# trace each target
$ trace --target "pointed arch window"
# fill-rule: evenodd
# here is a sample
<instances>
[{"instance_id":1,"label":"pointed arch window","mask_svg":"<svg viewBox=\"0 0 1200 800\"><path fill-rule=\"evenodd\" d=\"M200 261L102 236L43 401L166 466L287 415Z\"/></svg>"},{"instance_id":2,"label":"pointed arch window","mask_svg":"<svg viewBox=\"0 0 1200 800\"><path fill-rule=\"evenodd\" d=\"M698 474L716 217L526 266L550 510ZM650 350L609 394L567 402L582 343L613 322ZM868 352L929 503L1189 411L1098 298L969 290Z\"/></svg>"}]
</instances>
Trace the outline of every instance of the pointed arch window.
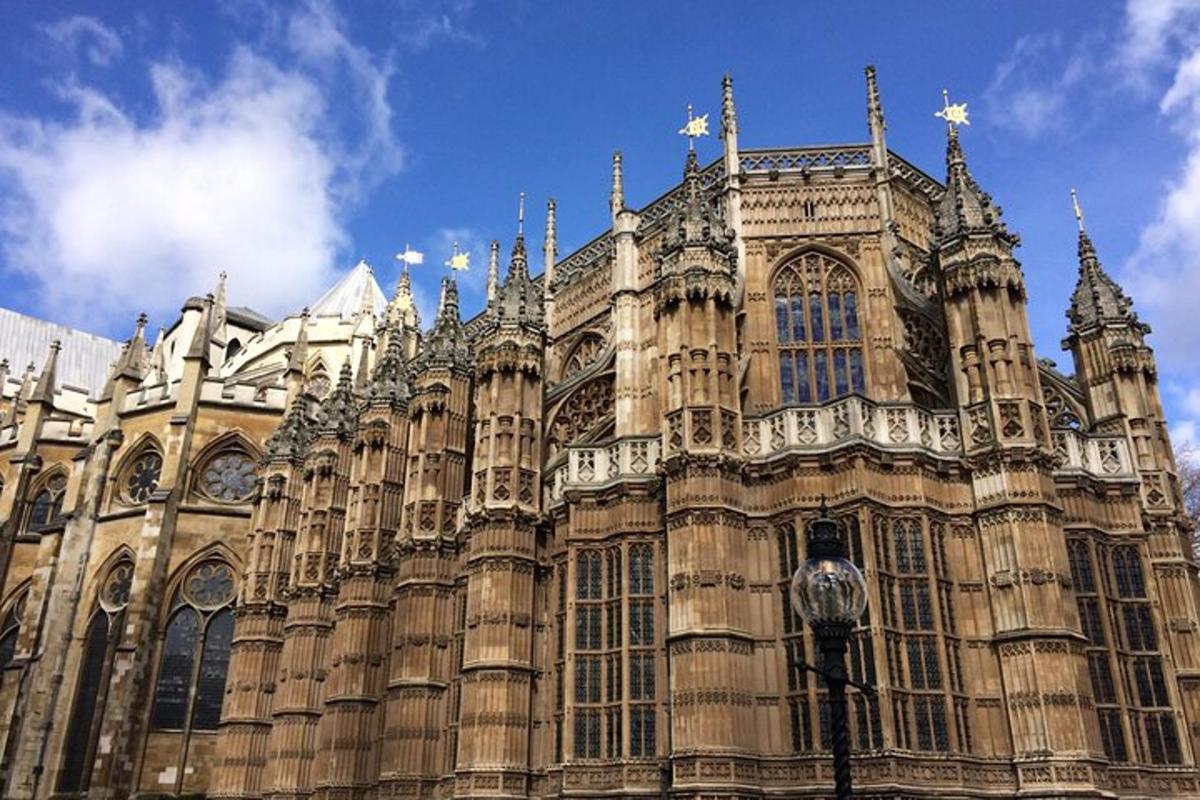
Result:
<instances>
[{"instance_id":1,"label":"pointed arch window","mask_svg":"<svg viewBox=\"0 0 1200 800\"><path fill-rule=\"evenodd\" d=\"M159 671L151 714L151 727L158 730L215 731L219 721L230 655L233 630L232 604L236 594L236 580L233 568L223 560L209 559L191 568L175 592L163 642Z\"/></svg>"},{"instance_id":2,"label":"pointed arch window","mask_svg":"<svg viewBox=\"0 0 1200 800\"><path fill-rule=\"evenodd\" d=\"M62 508L67 480L65 475L55 474L46 481L34 496L30 508L26 527L29 532L35 533L44 531L56 525L61 525L64 520L62 513Z\"/></svg>"},{"instance_id":3,"label":"pointed arch window","mask_svg":"<svg viewBox=\"0 0 1200 800\"><path fill-rule=\"evenodd\" d=\"M824 253L809 251L798 256L783 266L776 275L773 288L782 401L786 404L820 403L845 394L864 392L866 383L863 340L859 317L859 292L857 281L845 265Z\"/></svg>"},{"instance_id":4,"label":"pointed arch window","mask_svg":"<svg viewBox=\"0 0 1200 800\"><path fill-rule=\"evenodd\" d=\"M116 647L119 642L125 608L128 604L133 575L133 562L126 558L118 561L110 568L99 589L95 608L86 628L78 683L68 723L62 767L58 781L58 791L63 792L87 791L91 772L86 767L94 762L100 728L103 721L108 690Z\"/></svg>"},{"instance_id":5,"label":"pointed arch window","mask_svg":"<svg viewBox=\"0 0 1200 800\"><path fill-rule=\"evenodd\" d=\"M0 623L0 670L5 669L11 662L15 656L17 641L28 595L28 588L20 592L10 604Z\"/></svg>"}]
</instances>

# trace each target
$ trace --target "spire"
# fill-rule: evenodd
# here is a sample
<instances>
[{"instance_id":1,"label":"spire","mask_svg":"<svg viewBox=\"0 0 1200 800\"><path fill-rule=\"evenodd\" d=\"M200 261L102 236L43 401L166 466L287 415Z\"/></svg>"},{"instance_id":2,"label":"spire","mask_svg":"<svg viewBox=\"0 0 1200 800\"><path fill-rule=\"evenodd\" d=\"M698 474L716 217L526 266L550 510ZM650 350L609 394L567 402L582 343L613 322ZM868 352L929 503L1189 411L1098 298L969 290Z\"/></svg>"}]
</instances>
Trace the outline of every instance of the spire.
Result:
<instances>
[{"instance_id":1,"label":"spire","mask_svg":"<svg viewBox=\"0 0 1200 800\"><path fill-rule=\"evenodd\" d=\"M122 353L116 372L118 376L140 381L144 375L146 356L146 346L144 336L144 330L148 320L146 313L140 313L135 322L135 331L127 347Z\"/></svg>"},{"instance_id":2,"label":"spire","mask_svg":"<svg viewBox=\"0 0 1200 800\"><path fill-rule=\"evenodd\" d=\"M451 366L468 367L470 358L467 343L462 329L457 285L453 277L447 276L442 278L441 291L441 298L434 326L425 340L419 359L418 370L425 368L432 362L449 362ZM498 243L493 243L498 249Z\"/></svg>"},{"instance_id":3,"label":"spire","mask_svg":"<svg viewBox=\"0 0 1200 800\"><path fill-rule=\"evenodd\" d=\"M385 316L386 323L391 331L395 332L401 330L405 325L419 327L419 316L416 308L411 285L411 279L407 263L405 263L398 278L393 297L389 302Z\"/></svg>"},{"instance_id":4,"label":"spire","mask_svg":"<svg viewBox=\"0 0 1200 800\"><path fill-rule=\"evenodd\" d=\"M364 338L361 344L359 354L359 364L354 376L354 387L356 392L360 393L365 390L370 372L370 354L372 343L371 338Z\"/></svg>"},{"instance_id":5,"label":"spire","mask_svg":"<svg viewBox=\"0 0 1200 800\"><path fill-rule=\"evenodd\" d=\"M138 384L145 376L146 368L149 360L144 337L144 329L147 322L146 314L140 313L135 322L135 332L129 341L123 345L120 353L105 383L100 396L101 400L111 399L115 382L120 379L126 379Z\"/></svg>"},{"instance_id":6,"label":"spire","mask_svg":"<svg viewBox=\"0 0 1200 800\"><path fill-rule=\"evenodd\" d=\"M301 312L297 337L293 347L290 352L285 375L289 390L289 395L294 397L299 394L304 375L304 366L308 356L308 336L309 310L307 306Z\"/></svg>"},{"instance_id":7,"label":"spire","mask_svg":"<svg viewBox=\"0 0 1200 800\"><path fill-rule=\"evenodd\" d=\"M940 202L936 223L936 238L943 243L956 237L974 233L991 234L1008 247L1014 247L1020 239L1008 231L1003 221L1001 208L993 203L991 197L981 189L969 171L959 135L959 125L967 124L965 104L951 105L944 90L945 109L937 115L947 119L947 142L946 159L947 167L946 190Z\"/></svg>"},{"instance_id":8,"label":"spire","mask_svg":"<svg viewBox=\"0 0 1200 800\"><path fill-rule=\"evenodd\" d=\"M727 73L723 76L722 85L722 137L727 138L731 135L737 135L737 120L734 102L733 83L731 75Z\"/></svg>"},{"instance_id":9,"label":"spire","mask_svg":"<svg viewBox=\"0 0 1200 800\"><path fill-rule=\"evenodd\" d=\"M487 278L487 301L489 305L495 300L499 286L499 258L500 244L498 240L491 240Z\"/></svg>"},{"instance_id":10,"label":"spire","mask_svg":"<svg viewBox=\"0 0 1200 800\"><path fill-rule=\"evenodd\" d=\"M612 180L610 196L610 210L614 218L625 206L625 200L623 186L623 169L622 165L623 157L620 150L613 152L612 163Z\"/></svg>"},{"instance_id":11,"label":"spire","mask_svg":"<svg viewBox=\"0 0 1200 800\"><path fill-rule=\"evenodd\" d=\"M520 197L517 235L514 242L510 264L504 283L498 290L495 304L489 306L489 314L495 319L513 320L519 322L531 322L540 326L544 320L542 293L530 278L523 226L523 207L524 193Z\"/></svg>"},{"instance_id":12,"label":"spire","mask_svg":"<svg viewBox=\"0 0 1200 800\"><path fill-rule=\"evenodd\" d=\"M399 409L406 405L411 394L402 338L397 330L388 330L386 337L386 345L365 388L365 398L370 405L390 405Z\"/></svg>"},{"instance_id":13,"label":"spire","mask_svg":"<svg viewBox=\"0 0 1200 800\"><path fill-rule=\"evenodd\" d=\"M885 126L885 121L877 82L876 69L874 65L868 65L865 69L867 92L868 114L868 124L873 136L877 129L881 134Z\"/></svg>"},{"instance_id":14,"label":"spire","mask_svg":"<svg viewBox=\"0 0 1200 800\"><path fill-rule=\"evenodd\" d=\"M323 435L330 435L347 441L353 435L357 424L358 410L352 386L353 377L350 359L348 355L341 368L338 383L321 404L318 413L319 432Z\"/></svg>"},{"instance_id":15,"label":"spire","mask_svg":"<svg viewBox=\"0 0 1200 800\"><path fill-rule=\"evenodd\" d=\"M544 269L543 286L544 292L549 292L552 285L555 261L557 254L556 217L556 201L551 197L547 202L547 206L543 252L543 263Z\"/></svg>"},{"instance_id":16,"label":"spire","mask_svg":"<svg viewBox=\"0 0 1200 800\"><path fill-rule=\"evenodd\" d=\"M50 343L46 361L32 393L29 398L29 402L47 402L51 400L55 391L58 356L61 350L61 342L56 339Z\"/></svg>"},{"instance_id":17,"label":"spire","mask_svg":"<svg viewBox=\"0 0 1200 800\"><path fill-rule=\"evenodd\" d=\"M1067 312L1069 336L1076 336L1107 324L1128 325L1143 333L1149 333L1149 327L1140 322L1132 307L1132 301L1102 267L1093 244L1084 226L1083 215L1076 192L1072 188L1071 193L1078 229L1078 249L1079 273L1069 308Z\"/></svg>"},{"instance_id":18,"label":"spire","mask_svg":"<svg viewBox=\"0 0 1200 800\"><path fill-rule=\"evenodd\" d=\"M879 156L885 155L885 136L886 124L876 77L876 70L874 65L868 65L865 69L867 93L868 126L873 145L884 151L877 154Z\"/></svg>"},{"instance_id":19,"label":"spire","mask_svg":"<svg viewBox=\"0 0 1200 800\"><path fill-rule=\"evenodd\" d=\"M279 425L267 440L265 447L264 460L268 462L298 462L302 460L313 437L314 432L308 417L309 399L302 393L295 396Z\"/></svg>"},{"instance_id":20,"label":"spire","mask_svg":"<svg viewBox=\"0 0 1200 800\"><path fill-rule=\"evenodd\" d=\"M523 227L524 215L524 195L522 191L519 195L518 222L517 234L514 243L507 277L505 281L506 286L517 274L528 279L528 264Z\"/></svg>"},{"instance_id":21,"label":"spire","mask_svg":"<svg viewBox=\"0 0 1200 800\"><path fill-rule=\"evenodd\" d=\"M227 275L226 271L221 271L218 276L218 283L215 291L213 331L219 330L225 324L227 316L227 291L226 287Z\"/></svg>"},{"instance_id":22,"label":"spire","mask_svg":"<svg viewBox=\"0 0 1200 800\"><path fill-rule=\"evenodd\" d=\"M212 294L208 294L203 302L203 308L185 359L200 359L206 367L210 362L210 352L212 312L214 299Z\"/></svg>"}]
</instances>

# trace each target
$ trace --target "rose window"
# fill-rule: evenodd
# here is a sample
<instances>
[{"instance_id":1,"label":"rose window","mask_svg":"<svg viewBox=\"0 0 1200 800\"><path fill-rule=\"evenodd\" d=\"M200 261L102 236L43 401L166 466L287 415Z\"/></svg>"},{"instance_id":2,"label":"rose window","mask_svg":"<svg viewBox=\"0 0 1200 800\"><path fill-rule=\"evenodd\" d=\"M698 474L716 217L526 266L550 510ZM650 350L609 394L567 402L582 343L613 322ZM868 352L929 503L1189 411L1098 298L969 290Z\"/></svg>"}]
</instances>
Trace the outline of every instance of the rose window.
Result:
<instances>
[{"instance_id":1,"label":"rose window","mask_svg":"<svg viewBox=\"0 0 1200 800\"><path fill-rule=\"evenodd\" d=\"M163 463L161 455L153 451L149 451L137 458L129 470L125 483L126 499L130 502L138 504L147 502L159 483Z\"/></svg>"},{"instance_id":2,"label":"rose window","mask_svg":"<svg viewBox=\"0 0 1200 800\"><path fill-rule=\"evenodd\" d=\"M228 502L235 502L247 500L253 492L256 479L254 463L247 454L240 452L220 454L207 463L202 472L201 485L203 492L213 499Z\"/></svg>"}]
</instances>

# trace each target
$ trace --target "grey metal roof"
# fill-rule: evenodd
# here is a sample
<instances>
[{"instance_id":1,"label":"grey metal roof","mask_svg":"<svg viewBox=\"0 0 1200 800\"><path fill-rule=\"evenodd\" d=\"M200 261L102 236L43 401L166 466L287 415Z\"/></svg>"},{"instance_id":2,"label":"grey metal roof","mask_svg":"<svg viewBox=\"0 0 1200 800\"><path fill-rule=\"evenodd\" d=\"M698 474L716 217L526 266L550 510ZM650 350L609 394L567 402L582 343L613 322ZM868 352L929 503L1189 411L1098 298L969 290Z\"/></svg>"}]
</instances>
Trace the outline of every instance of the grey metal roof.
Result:
<instances>
[{"instance_id":1,"label":"grey metal roof","mask_svg":"<svg viewBox=\"0 0 1200 800\"><path fill-rule=\"evenodd\" d=\"M62 347L58 361L57 383L87 390L91 395L97 395L106 381L111 365L119 356L122 344L112 340L26 315L0 307L0 358L9 360L11 375L19 377L29 363L33 363L36 371L40 371L45 362L50 342L56 339L61 341Z\"/></svg>"},{"instance_id":2,"label":"grey metal roof","mask_svg":"<svg viewBox=\"0 0 1200 800\"><path fill-rule=\"evenodd\" d=\"M364 261L359 261L357 265L315 302L309 309L312 316L333 315L344 317L352 317L363 308L365 295L370 297L374 313L383 315L387 306L387 299L374 276L372 268Z\"/></svg>"}]
</instances>

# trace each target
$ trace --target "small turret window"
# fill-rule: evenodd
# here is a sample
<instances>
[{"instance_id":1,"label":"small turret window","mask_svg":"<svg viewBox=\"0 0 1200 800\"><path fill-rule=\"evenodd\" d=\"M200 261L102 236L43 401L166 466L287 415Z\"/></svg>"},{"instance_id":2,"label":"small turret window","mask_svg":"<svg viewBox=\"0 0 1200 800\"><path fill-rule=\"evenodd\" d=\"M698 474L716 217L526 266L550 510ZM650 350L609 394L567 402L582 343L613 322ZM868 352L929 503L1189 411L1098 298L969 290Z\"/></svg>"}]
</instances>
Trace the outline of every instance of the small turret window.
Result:
<instances>
[{"instance_id":1,"label":"small turret window","mask_svg":"<svg viewBox=\"0 0 1200 800\"><path fill-rule=\"evenodd\" d=\"M809 252L800 255L783 267L776 276L774 287L776 331L780 362L781 399L785 403L820 403L842 395L865 391L865 365L858 313L858 289L856 281L847 267L834 259L819 252Z\"/></svg>"}]
</instances>

